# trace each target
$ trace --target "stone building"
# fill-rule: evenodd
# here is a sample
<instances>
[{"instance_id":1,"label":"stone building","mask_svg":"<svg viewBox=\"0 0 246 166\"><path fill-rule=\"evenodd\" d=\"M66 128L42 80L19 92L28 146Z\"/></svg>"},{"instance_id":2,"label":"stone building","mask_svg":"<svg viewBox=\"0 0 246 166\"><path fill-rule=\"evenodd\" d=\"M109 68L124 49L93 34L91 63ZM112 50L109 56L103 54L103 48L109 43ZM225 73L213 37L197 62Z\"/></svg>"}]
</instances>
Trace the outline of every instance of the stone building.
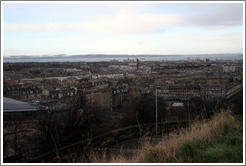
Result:
<instances>
[{"instance_id":1,"label":"stone building","mask_svg":"<svg viewBox=\"0 0 246 166\"><path fill-rule=\"evenodd\" d=\"M128 88L124 86L120 86L112 89L112 92L113 96L112 94L113 100L112 98L113 104L113 109L115 109L121 104L124 102L129 100L129 96L130 97Z\"/></svg>"},{"instance_id":2,"label":"stone building","mask_svg":"<svg viewBox=\"0 0 246 166\"><path fill-rule=\"evenodd\" d=\"M88 108L99 109L103 109L112 110L113 107L112 102L112 89L110 88L103 88L105 89L90 90L84 91L83 94L85 98L86 102L86 107Z\"/></svg>"},{"instance_id":3,"label":"stone building","mask_svg":"<svg viewBox=\"0 0 246 166\"><path fill-rule=\"evenodd\" d=\"M236 70L236 66L234 65L224 65L223 68L223 72L229 73L230 72L235 72Z\"/></svg>"},{"instance_id":4,"label":"stone building","mask_svg":"<svg viewBox=\"0 0 246 166\"><path fill-rule=\"evenodd\" d=\"M15 84L13 85L8 85L3 87L3 96L19 100L27 100L40 99L42 95L42 89L39 88L35 86L25 86L21 84Z\"/></svg>"},{"instance_id":5,"label":"stone building","mask_svg":"<svg viewBox=\"0 0 246 166\"><path fill-rule=\"evenodd\" d=\"M162 86L160 90L158 90L158 96L162 96L165 100L179 100L184 101L192 99L190 98L200 97L200 87L195 85L164 85L166 86Z\"/></svg>"}]
</instances>

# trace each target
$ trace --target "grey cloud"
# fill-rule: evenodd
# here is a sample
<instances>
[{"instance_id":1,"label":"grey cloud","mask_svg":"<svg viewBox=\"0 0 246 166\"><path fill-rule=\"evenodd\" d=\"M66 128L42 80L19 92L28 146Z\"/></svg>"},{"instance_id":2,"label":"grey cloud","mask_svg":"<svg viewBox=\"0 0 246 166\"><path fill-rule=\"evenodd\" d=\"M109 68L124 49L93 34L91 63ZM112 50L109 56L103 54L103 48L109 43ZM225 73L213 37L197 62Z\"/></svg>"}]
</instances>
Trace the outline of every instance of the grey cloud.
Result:
<instances>
[{"instance_id":1,"label":"grey cloud","mask_svg":"<svg viewBox=\"0 0 246 166\"><path fill-rule=\"evenodd\" d=\"M202 14L190 16L184 17L186 24L190 25L199 26L234 26L243 25L243 4L233 4L227 3L229 4L215 4L210 6L211 9L207 12Z\"/></svg>"}]
</instances>

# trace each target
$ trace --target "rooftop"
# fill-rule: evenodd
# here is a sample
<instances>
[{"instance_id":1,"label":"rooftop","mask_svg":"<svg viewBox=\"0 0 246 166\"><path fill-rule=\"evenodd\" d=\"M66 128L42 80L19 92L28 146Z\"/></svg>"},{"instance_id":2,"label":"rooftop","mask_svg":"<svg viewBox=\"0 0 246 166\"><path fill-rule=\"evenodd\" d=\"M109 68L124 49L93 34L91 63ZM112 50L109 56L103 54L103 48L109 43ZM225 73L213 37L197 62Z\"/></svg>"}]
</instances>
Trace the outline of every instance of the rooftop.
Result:
<instances>
[{"instance_id":1,"label":"rooftop","mask_svg":"<svg viewBox=\"0 0 246 166\"><path fill-rule=\"evenodd\" d=\"M37 111L39 106L35 105L25 102L13 99L5 97L3 97L3 112L18 112L33 111Z\"/></svg>"}]
</instances>

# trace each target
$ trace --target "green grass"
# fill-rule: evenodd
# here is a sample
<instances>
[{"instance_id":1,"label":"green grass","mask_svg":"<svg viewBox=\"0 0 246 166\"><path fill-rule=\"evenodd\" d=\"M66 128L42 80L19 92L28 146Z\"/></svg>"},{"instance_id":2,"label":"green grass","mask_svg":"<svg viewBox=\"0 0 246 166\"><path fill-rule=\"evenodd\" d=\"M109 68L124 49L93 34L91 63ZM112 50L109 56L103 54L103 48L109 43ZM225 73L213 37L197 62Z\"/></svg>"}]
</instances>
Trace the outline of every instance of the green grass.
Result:
<instances>
[{"instance_id":1,"label":"green grass","mask_svg":"<svg viewBox=\"0 0 246 166\"><path fill-rule=\"evenodd\" d=\"M119 163L243 163L243 115L239 115L233 116L229 110L225 111L223 109L220 113L216 113L210 120L198 121L193 123L186 128L185 129L181 129L178 133L174 132L169 134L169 138L161 140L158 144L152 146L147 142L141 147L140 151L130 157L126 157L122 155L114 157L109 160L110 162ZM100 162L104 162L101 159Z\"/></svg>"},{"instance_id":2,"label":"green grass","mask_svg":"<svg viewBox=\"0 0 246 166\"><path fill-rule=\"evenodd\" d=\"M213 141L202 140L198 140L184 143L178 150L175 156L175 157L170 158L165 162L172 162L177 163L175 162L184 163L242 163L243 161L243 136L240 130L239 130L243 126L241 122L237 123L240 125L239 129L238 128L230 128L226 123L223 127L222 131L216 134ZM241 119L236 117L235 120Z\"/></svg>"},{"instance_id":3,"label":"green grass","mask_svg":"<svg viewBox=\"0 0 246 166\"><path fill-rule=\"evenodd\" d=\"M158 161L154 155L150 153L148 153L143 160L142 163L157 163Z\"/></svg>"}]
</instances>

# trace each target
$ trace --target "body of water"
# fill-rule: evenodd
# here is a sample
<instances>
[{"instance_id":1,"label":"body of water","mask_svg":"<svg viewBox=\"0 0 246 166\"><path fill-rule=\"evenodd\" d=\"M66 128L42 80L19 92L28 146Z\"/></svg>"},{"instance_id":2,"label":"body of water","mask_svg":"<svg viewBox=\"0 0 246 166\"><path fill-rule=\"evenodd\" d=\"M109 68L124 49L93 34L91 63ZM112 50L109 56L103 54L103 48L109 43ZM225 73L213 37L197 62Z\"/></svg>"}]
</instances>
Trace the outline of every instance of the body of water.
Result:
<instances>
[{"instance_id":1,"label":"body of water","mask_svg":"<svg viewBox=\"0 0 246 166\"><path fill-rule=\"evenodd\" d=\"M110 61L114 60L121 61L129 59L137 59L137 58L141 60L143 59L146 61L170 61L187 60L189 57L191 60L195 60L199 58L201 60L209 59L210 60L217 60L215 59L222 60L239 60L243 59L243 56L239 54L222 54L218 55L176 55L156 56L150 56L152 55L146 56L118 56L120 57L115 56L89 57L88 56L82 57L81 56L77 57L48 57L28 58L3 58L3 63L7 63L7 62L11 63L26 62L97 62Z\"/></svg>"}]
</instances>

